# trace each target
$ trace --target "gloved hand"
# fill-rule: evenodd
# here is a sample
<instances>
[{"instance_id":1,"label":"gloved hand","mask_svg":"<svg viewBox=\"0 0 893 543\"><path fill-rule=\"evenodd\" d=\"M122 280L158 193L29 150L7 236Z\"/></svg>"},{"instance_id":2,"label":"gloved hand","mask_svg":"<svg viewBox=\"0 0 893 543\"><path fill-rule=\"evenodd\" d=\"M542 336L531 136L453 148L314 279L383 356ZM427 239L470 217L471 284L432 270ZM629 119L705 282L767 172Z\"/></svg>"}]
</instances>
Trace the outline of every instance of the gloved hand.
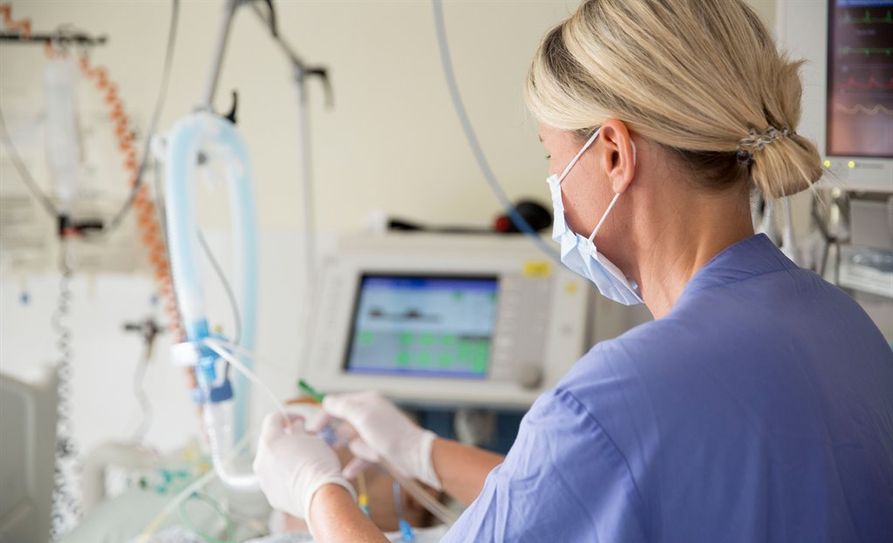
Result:
<instances>
[{"instance_id":1,"label":"gloved hand","mask_svg":"<svg viewBox=\"0 0 893 543\"><path fill-rule=\"evenodd\" d=\"M433 442L436 436L433 432L421 428L415 424L391 402L376 392L364 392L335 395L329 393L323 401L323 409L332 416L344 420L356 430L357 436L349 442L350 449L355 456L371 462L379 462L382 458L407 477L417 479L434 488L440 490L441 484L434 469L431 455Z\"/></svg>"},{"instance_id":2,"label":"gloved hand","mask_svg":"<svg viewBox=\"0 0 893 543\"><path fill-rule=\"evenodd\" d=\"M353 487L342 477L340 462L332 449L321 439L305 432L302 417L293 415L286 419L278 412L267 415L264 420L256 457L253 466L259 485L273 508L287 512L296 517L307 519L314 493L324 485L331 483L340 485L356 497Z\"/></svg>"}]
</instances>

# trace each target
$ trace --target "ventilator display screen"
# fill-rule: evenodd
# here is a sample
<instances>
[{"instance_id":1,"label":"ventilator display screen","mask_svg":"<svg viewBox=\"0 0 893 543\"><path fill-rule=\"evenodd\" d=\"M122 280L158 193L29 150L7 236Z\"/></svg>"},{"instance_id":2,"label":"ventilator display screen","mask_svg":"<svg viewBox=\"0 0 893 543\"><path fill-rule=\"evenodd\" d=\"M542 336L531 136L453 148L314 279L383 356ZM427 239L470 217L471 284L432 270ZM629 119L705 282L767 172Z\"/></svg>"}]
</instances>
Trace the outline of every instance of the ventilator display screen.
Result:
<instances>
[{"instance_id":1,"label":"ventilator display screen","mask_svg":"<svg viewBox=\"0 0 893 543\"><path fill-rule=\"evenodd\" d=\"M380 275L368 274L361 277L355 304L351 334L345 365L347 372L396 375L420 377L485 378L489 370L491 348L497 316L498 281L495 277Z\"/></svg>"},{"instance_id":2,"label":"ventilator display screen","mask_svg":"<svg viewBox=\"0 0 893 543\"><path fill-rule=\"evenodd\" d=\"M893 66L893 0L831 0L829 4L827 133L827 155L886 158L893 157Z\"/></svg>"}]
</instances>

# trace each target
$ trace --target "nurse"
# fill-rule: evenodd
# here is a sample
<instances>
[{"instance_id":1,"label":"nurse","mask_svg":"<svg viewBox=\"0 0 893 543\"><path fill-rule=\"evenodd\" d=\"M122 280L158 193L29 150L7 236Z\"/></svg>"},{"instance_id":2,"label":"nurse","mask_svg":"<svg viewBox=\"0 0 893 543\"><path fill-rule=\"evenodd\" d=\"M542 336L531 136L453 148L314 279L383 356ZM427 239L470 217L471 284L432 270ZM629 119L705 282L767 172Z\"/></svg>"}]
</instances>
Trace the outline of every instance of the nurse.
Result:
<instances>
[{"instance_id":1,"label":"nurse","mask_svg":"<svg viewBox=\"0 0 893 543\"><path fill-rule=\"evenodd\" d=\"M524 418L516 442L505 458L445 440L415 426L386 400L372 393L327 397L323 408L356 427L355 453L386 460L406 474L446 492L468 506L443 541L680 542L753 541L893 541L893 354L875 325L845 293L791 262L763 235L754 235L748 198L754 189L773 199L806 190L822 175L816 147L797 132L801 99L800 64L779 53L759 18L740 0L589 0L543 39L530 68L525 94L548 155L555 219L554 235L566 265L591 280L602 294L622 304L646 303L655 320L593 347L554 388L538 399ZM333 452L319 439L271 415L266 421L255 468L272 506L306 518L319 541L385 541L358 508Z\"/></svg>"}]
</instances>

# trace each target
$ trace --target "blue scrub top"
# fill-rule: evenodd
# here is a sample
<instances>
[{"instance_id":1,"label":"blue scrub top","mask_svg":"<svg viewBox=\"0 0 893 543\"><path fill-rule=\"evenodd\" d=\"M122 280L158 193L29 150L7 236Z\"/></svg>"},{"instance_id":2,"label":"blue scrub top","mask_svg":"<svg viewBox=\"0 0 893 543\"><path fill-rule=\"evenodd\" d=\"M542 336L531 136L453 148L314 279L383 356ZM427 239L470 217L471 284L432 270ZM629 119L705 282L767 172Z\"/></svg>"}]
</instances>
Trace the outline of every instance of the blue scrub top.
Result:
<instances>
[{"instance_id":1,"label":"blue scrub top","mask_svg":"<svg viewBox=\"0 0 893 543\"><path fill-rule=\"evenodd\" d=\"M598 344L577 363L557 387L539 398L524 418L518 436L504 463L491 472L481 493L442 541L619 542L893 542L893 352L865 312L848 296L813 273L798 268L762 234L728 247L695 275L668 316L635 328L618 338Z\"/></svg>"}]
</instances>

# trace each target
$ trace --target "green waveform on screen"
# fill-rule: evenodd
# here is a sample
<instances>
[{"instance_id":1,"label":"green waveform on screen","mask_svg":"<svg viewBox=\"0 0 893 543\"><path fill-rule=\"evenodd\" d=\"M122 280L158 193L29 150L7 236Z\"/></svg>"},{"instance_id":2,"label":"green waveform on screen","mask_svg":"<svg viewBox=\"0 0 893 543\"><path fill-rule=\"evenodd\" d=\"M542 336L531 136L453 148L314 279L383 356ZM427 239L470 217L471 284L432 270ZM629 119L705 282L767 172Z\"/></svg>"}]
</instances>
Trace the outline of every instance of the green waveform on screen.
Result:
<instances>
[{"instance_id":1,"label":"green waveform on screen","mask_svg":"<svg viewBox=\"0 0 893 543\"><path fill-rule=\"evenodd\" d=\"M865 55L882 54L888 56L893 55L893 48L875 47L850 47L846 46L838 48L838 55L861 54Z\"/></svg>"},{"instance_id":2,"label":"green waveform on screen","mask_svg":"<svg viewBox=\"0 0 893 543\"><path fill-rule=\"evenodd\" d=\"M876 17L872 16L870 12L866 10L861 16L852 14L849 12L845 12L841 20L841 24L893 24L893 11L890 10L886 11L885 15Z\"/></svg>"}]
</instances>

